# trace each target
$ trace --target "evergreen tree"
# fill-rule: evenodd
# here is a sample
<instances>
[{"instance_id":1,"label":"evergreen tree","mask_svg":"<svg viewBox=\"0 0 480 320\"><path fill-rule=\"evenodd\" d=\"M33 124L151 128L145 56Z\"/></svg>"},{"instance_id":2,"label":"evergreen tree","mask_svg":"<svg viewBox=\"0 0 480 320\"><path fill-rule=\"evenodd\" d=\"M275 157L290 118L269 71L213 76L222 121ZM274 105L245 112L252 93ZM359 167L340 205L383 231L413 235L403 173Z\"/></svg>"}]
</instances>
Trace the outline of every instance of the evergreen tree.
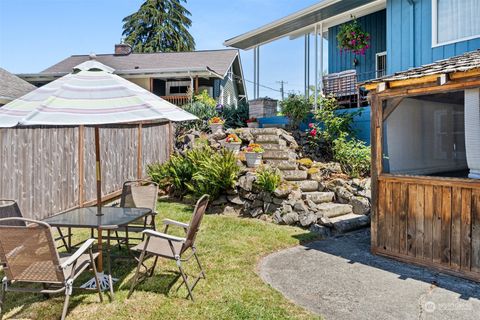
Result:
<instances>
[{"instance_id":1,"label":"evergreen tree","mask_svg":"<svg viewBox=\"0 0 480 320\"><path fill-rule=\"evenodd\" d=\"M170 52L191 51L195 50L195 42L188 30L192 23L190 18L191 14L181 3L187 0L146 0L141 6L139 10L123 19L123 31L124 41L132 46L134 52L146 53L157 52Z\"/></svg>"}]
</instances>

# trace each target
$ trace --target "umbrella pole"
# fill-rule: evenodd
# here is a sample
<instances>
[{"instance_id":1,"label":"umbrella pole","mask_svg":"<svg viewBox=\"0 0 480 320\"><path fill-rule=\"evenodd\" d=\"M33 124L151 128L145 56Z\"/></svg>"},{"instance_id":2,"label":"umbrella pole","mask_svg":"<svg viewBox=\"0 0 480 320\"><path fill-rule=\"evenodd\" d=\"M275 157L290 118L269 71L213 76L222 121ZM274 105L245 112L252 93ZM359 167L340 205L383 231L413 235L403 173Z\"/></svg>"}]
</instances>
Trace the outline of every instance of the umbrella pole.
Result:
<instances>
[{"instance_id":1,"label":"umbrella pole","mask_svg":"<svg viewBox=\"0 0 480 320\"><path fill-rule=\"evenodd\" d=\"M97 194L97 216L102 216L101 209L101 175L100 152L100 142L99 127L95 125L94 131L95 129L95 146L96 168ZM103 264L102 232L101 228L98 228L98 247L99 255L97 259L98 266L96 270L100 273L103 272Z\"/></svg>"}]
</instances>

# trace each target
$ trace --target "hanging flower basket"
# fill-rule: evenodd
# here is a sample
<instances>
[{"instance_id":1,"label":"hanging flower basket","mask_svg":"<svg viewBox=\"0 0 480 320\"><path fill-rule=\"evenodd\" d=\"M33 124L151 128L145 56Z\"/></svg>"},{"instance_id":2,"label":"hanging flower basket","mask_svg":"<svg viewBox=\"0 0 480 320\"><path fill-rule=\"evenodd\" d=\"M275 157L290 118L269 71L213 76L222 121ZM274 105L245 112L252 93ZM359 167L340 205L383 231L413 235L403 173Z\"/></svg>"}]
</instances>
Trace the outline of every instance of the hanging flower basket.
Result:
<instances>
[{"instance_id":1,"label":"hanging flower basket","mask_svg":"<svg viewBox=\"0 0 480 320\"><path fill-rule=\"evenodd\" d=\"M355 54L365 55L365 51L370 47L370 36L368 32L363 31L361 27L354 16L352 16L353 21L342 25L338 34L337 35L338 46L341 52L345 50L345 51L349 51Z\"/></svg>"}]
</instances>

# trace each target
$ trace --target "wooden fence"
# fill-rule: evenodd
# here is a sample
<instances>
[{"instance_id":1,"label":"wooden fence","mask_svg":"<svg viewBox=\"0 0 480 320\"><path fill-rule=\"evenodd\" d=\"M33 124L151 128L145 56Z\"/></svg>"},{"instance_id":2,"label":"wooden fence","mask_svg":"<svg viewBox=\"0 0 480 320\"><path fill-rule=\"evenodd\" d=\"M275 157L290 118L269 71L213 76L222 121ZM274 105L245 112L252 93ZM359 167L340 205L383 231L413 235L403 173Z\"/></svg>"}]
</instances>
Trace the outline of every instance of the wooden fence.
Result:
<instances>
[{"instance_id":1,"label":"wooden fence","mask_svg":"<svg viewBox=\"0 0 480 320\"><path fill-rule=\"evenodd\" d=\"M12 199L17 200L24 216L36 219L42 219L71 208L96 204L96 192L94 140L94 127L32 127L5 129L0 129L0 199ZM106 201L119 195L123 181L145 176L146 165L153 162L163 162L168 158L172 145L172 126L168 123L129 125L101 127L100 138L102 169L102 200Z\"/></svg>"}]
</instances>

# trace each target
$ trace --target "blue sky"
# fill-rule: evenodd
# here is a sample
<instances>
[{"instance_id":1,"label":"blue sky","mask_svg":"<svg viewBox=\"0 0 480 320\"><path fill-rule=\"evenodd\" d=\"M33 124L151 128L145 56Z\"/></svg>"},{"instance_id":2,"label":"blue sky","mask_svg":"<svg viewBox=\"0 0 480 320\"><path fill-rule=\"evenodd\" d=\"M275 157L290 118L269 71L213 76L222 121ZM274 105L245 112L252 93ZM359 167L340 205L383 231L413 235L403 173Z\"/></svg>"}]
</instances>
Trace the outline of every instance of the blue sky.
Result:
<instances>
[{"instance_id":1,"label":"blue sky","mask_svg":"<svg viewBox=\"0 0 480 320\"><path fill-rule=\"evenodd\" d=\"M114 44L120 42L122 29L122 19L138 9L143 0L0 0L0 66L14 73L31 73L38 72L73 54L112 53ZM185 4L192 14L193 25L190 31L195 38L198 50L223 48L223 41L306 7L320 1L318 0L190 0ZM277 81L284 80L288 82L285 86L286 91L303 91L303 39L293 40L283 39L261 47L260 84L279 89ZM253 51L242 51L241 56L246 80L253 80ZM276 98L280 96L279 92L261 87L260 95ZM247 82L249 97L254 96L251 84Z\"/></svg>"}]
</instances>

